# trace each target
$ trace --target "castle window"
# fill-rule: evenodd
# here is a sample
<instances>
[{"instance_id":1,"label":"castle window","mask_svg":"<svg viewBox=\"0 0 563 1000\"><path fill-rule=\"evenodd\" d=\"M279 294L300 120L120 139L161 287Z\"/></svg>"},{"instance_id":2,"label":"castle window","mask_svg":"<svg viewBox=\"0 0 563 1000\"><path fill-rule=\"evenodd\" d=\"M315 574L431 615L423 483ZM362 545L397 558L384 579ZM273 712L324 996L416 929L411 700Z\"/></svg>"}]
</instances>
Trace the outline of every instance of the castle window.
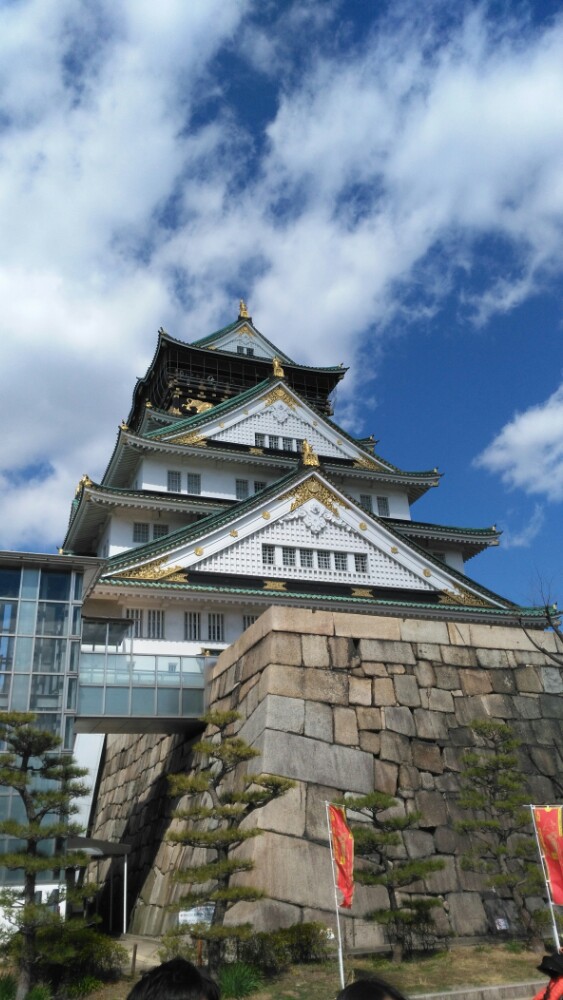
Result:
<instances>
[{"instance_id":1,"label":"castle window","mask_svg":"<svg viewBox=\"0 0 563 1000\"><path fill-rule=\"evenodd\" d=\"M318 569L331 569L331 553L326 551L318 551L317 553Z\"/></svg>"},{"instance_id":2,"label":"castle window","mask_svg":"<svg viewBox=\"0 0 563 1000\"><path fill-rule=\"evenodd\" d=\"M185 612L184 617L184 637L186 641L201 641L201 616L200 612Z\"/></svg>"},{"instance_id":3,"label":"castle window","mask_svg":"<svg viewBox=\"0 0 563 1000\"><path fill-rule=\"evenodd\" d=\"M201 475L194 473L187 473L187 489L188 493L197 495L201 495Z\"/></svg>"},{"instance_id":4,"label":"castle window","mask_svg":"<svg viewBox=\"0 0 563 1000\"><path fill-rule=\"evenodd\" d=\"M260 481L254 481L254 492L257 493L262 491L262 490L266 488L267 484L266 482Z\"/></svg>"},{"instance_id":5,"label":"castle window","mask_svg":"<svg viewBox=\"0 0 563 1000\"><path fill-rule=\"evenodd\" d=\"M224 642L224 615L221 613L208 613L208 642Z\"/></svg>"},{"instance_id":6,"label":"castle window","mask_svg":"<svg viewBox=\"0 0 563 1000\"><path fill-rule=\"evenodd\" d=\"M347 553L334 552L335 570L346 571L348 567L348 558Z\"/></svg>"},{"instance_id":7,"label":"castle window","mask_svg":"<svg viewBox=\"0 0 563 1000\"><path fill-rule=\"evenodd\" d=\"M262 546L262 563L265 565L275 565L275 549L274 545L264 544Z\"/></svg>"},{"instance_id":8,"label":"castle window","mask_svg":"<svg viewBox=\"0 0 563 1000\"><path fill-rule=\"evenodd\" d=\"M289 451L293 451L294 449L294 443L292 438L283 437L283 450Z\"/></svg>"},{"instance_id":9,"label":"castle window","mask_svg":"<svg viewBox=\"0 0 563 1000\"><path fill-rule=\"evenodd\" d=\"M147 615L147 633L146 637L152 639L164 639L164 629L165 613L163 610L149 609Z\"/></svg>"},{"instance_id":10,"label":"castle window","mask_svg":"<svg viewBox=\"0 0 563 1000\"><path fill-rule=\"evenodd\" d=\"M265 447L266 442L266 438L264 434L259 433L255 433L255 447Z\"/></svg>"},{"instance_id":11,"label":"castle window","mask_svg":"<svg viewBox=\"0 0 563 1000\"><path fill-rule=\"evenodd\" d=\"M133 523L133 543L140 544L147 543L149 540L149 525L146 523Z\"/></svg>"},{"instance_id":12,"label":"castle window","mask_svg":"<svg viewBox=\"0 0 563 1000\"><path fill-rule=\"evenodd\" d=\"M373 511L372 503L372 499L371 495L360 494L360 504L367 510L371 512Z\"/></svg>"},{"instance_id":13,"label":"castle window","mask_svg":"<svg viewBox=\"0 0 563 1000\"><path fill-rule=\"evenodd\" d=\"M377 511L379 516L384 517L389 517L390 512L389 505L389 498L382 496L377 496Z\"/></svg>"},{"instance_id":14,"label":"castle window","mask_svg":"<svg viewBox=\"0 0 563 1000\"><path fill-rule=\"evenodd\" d=\"M181 472L174 470L168 470L167 475L167 489L169 492L173 492L177 493L181 492Z\"/></svg>"},{"instance_id":15,"label":"castle window","mask_svg":"<svg viewBox=\"0 0 563 1000\"><path fill-rule=\"evenodd\" d=\"M251 626L257 619L258 615L245 614L243 617L243 630L245 630Z\"/></svg>"},{"instance_id":16,"label":"castle window","mask_svg":"<svg viewBox=\"0 0 563 1000\"><path fill-rule=\"evenodd\" d=\"M279 435L269 435L268 443L270 449L279 449Z\"/></svg>"},{"instance_id":17,"label":"castle window","mask_svg":"<svg viewBox=\"0 0 563 1000\"><path fill-rule=\"evenodd\" d=\"M367 554L363 553L357 554L354 554L355 568L356 573L367 573Z\"/></svg>"},{"instance_id":18,"label":"castle window","mask_svg":"<svg viewBox=\"0 0 563 1000\"><path fill-rule=\"evenodd\" d=\"M291 547L282 547L282 561L283 565L288 567L292 567L296 565L296 550Z\"/></svg>"},{"instance_id":19,"label":"castle window","mask_svg":"<svg viewBox=\"0 0 563 1000\"><path fill-rule=\"evenodd\" d=\"M135 608L126 609L125 617L133 622L133 625L131 634L133 638L141 638L143 634L143 609Z\"/></svg>"},{"instance_id":20,"label":"castle window","mask_svg":"<svg viewBox=\"0 0 563 1000\"><path fill-rule=\"evenodd\" d=\"M300 549L300 563L301 567L306 568L313 568L313 550Z\"/></svg>"},{"instance_id":21,"label":"castle window","mask_svg":"<svg viewBox=\"0 0 563 1000\"><path fill-rule=\"evenodd\" d=\"M240 355L244 355L245 353L245 348L241 345L237 345L237 354Z\"/></svg>"},{"instance_id":22,"label":"castle window","mask_svg":"<svg viewBox=\"0 0 563 1000\"><path fill-rule=\"evenodd\" d=\"M235 489L236 499L240 500L244 500L248 498L249 494L249 481L244 479L236 479L235 484Z\"/></svg>"},{"instance_id":23,"label":"castle window","mask_svg":"<svg viewBox=\"0 0 563 1000\"><path fill-rule=\"evenodd\" d=\"M158 523L153 525L153 540L159 539L168 535L169 531L169 526L165 524Z\"/></svg>"}]
</instances>

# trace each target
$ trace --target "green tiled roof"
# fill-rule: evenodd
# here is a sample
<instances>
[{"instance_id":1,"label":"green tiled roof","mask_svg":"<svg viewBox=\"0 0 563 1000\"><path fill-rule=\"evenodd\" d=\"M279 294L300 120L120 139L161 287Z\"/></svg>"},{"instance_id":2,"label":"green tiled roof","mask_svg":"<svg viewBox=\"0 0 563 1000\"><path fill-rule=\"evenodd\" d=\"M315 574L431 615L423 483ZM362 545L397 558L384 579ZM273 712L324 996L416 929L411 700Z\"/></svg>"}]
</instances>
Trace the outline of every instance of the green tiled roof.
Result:
<instances>
[{"instance_id":1,"label":"green tiled roof","mask_svg":"<svg viewBox=\"0 0 563 1000\"><path fill-rule=\"evenodd\" d=\"M223 336L227 333L233 331L239 326L246 325L252 328L272 350L279 359L290 365L295 366L296 364L291 358L283 353L256 328L250 319L243 318L239 317L237 321L211 334L192 342L190 346L203 347L207 346ZM255 355L254 358L258 357L258 360L267 360Z\"/></svg>"}]
</instances>

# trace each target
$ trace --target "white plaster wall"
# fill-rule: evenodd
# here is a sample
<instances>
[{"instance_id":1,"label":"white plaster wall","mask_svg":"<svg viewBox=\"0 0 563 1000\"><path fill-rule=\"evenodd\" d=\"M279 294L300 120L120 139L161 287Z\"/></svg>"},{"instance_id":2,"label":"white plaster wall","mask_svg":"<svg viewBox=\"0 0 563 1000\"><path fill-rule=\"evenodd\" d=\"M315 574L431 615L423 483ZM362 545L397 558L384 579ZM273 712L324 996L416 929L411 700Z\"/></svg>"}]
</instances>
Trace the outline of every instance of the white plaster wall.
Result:
<instances>
[{"instance_id":1,"label":"white plaster wall","mask_svg":"<svg viewBox=\"0 0 563 1000\"><path fill-rule=\"evenodd\" d=\"M465 564L461 552L452 550L445 553L445 560L446 564L461 573L465 573Z\"/></svg>"},{"instance_id":2,"label":"white plaster wall","mask_svg":"<svg viewBox=\"0 0 563 1000\"><path fill-rule=\"evenodd\" d=\"M336 457L345 457L342 447L337 444L338 434L333 441L331 433L324 433L321 419L313 421L319 425L315 427L301 417L299 409L293 410L279 401L274 407L270 406L259 410L236 422L233 426L218 430L210 435L212 439L255 446L255 434L258 433L294 439L306 439L313 449L320 454Z\"/></svg>"},{"instance_id":3,"label":"white plaster wall","mask_svg":"<svg viewBox=\"0 0 563 1000\"><path fill-rule=\"evenodd\" d=\"M269 483L280 477L281 472L273 474L251 463L245 464L233 464L221 467L218 461L208 461L165 459L154 458L145 461L143 472L144 477L142 488L152 490L167 492L167 470L179 471L182 475L182 493L187 493L187 472L201 474L201 496L213 498L218 497L230 499L236 499L236 479L248 479L250 495L254 492L254 480Z\"/></svg>"},{"instance_id":4,"label":"white plaster wall","mask_svg":"<svg viewBox=\"0 0 563 1000\"><path fill-rule=\"evenodd\" d=\"M149 541L153 541L153 524L167 524L170 532L187 525L186 518L165 512L158 516L158 512L138 511L128 511L127 514L123 513L112 516L108 534L109 546L109 555L114 556L137 546L139 544L133 542L133 523L149 523Z\"/></svg>"},{"instance_id":5,"label":"white plaster wall","mask_svg":"<svg viewBox=\"0 0 563 1000\"><path fill-rule=\"evenodd\" d=\"M381 486L367 482L359 487L357 480L349 480L342 485L342 490L355 499L360 503L360 495L370 495L372 498L372 504L373 512L377 515L377 496L387 497L389 501L389 516L395 518L407 520L411 520L411 513L407 493L391 489L386 486Z\"/></svg>"},{"instance_id":6,"label":"white plaster wall","mask_svg":"<svg viewBox=\"0 0 563 1000\"><path fill-rule=\"evenodd\" d=\"M127 646L132 642L134 651L139 654L182 656L201 655L202 648L213 647L221 648L234 642L243 633L243 615L254 613L248 607L232 608L227 609L214 606L210 607L203 604L198 605L191 602L183 606L172 606L164 601L129 600L123 608L123 617L126 617L126 608L142 608L145 612L150 608L165 610L165 638L160 640L141 638L126 640ZM201 612L201 640L194 642L184 640L184 611ZM207 612L224 613L225 639L222 643L207 639Z\"/></svg>"},{"instance_id":7,"label":"white plaster wall","mask_svg":"<svg viewBox=\"0 0 563 1000\"><path fill-rule=\"evenodd\" d=\"M274 355L271 349L261 342L261 340L255 336L251 336L244 334L229 334L223 339L217 341L216 345L219 349L230 351L237 354L237 347L242 346L245 348L253 348L255 356L273 358Z\"/></svg>"}]
</instances>

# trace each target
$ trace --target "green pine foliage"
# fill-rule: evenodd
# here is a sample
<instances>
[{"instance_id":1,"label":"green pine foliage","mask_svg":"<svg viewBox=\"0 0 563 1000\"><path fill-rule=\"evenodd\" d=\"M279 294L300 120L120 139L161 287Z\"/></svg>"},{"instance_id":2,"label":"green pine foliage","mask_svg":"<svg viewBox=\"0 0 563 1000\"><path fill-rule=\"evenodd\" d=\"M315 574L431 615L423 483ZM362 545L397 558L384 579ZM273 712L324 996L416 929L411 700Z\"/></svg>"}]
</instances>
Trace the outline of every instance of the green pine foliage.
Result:
<instances>
[{"instance_id":1,"label":"green pine foliage","mask_svg":"<svg viewBox=\"0 0 563 1000\"><path fill-rule=\"evenodd\" d=\"M403 890L430 874L443 868L443 860L429 858L411 859L400 855L405 855L403 835L405 831L416 827L421 817L419 812L397 814L398 800L384 792L375 791L362 796L347 795L343 802L347 809L361 815L364 821L351 824L355 847L355 856L359 862L354 869L354 880L361 885L386 887L390 906L372 911L365 917L384 926L393 950L393 961L400 961L404 955L410 954L417 943L426 941L432 922L432 909L439 904L438 900L422 897L407 899Z\"/></svg>"},{"instance_id":2,"label":"green pine foliage","mask_svg":"<svg viewBox=\"0 0 563 1000\"><path fill-rule=\"evenodd\" d=\"M525 903L525 896L544 895L544 890L536 844L532 832L530 811L526 804L529 800L520 768L518 751L520 744L509 725L493 720L475 720L470 727L476 741L475 746L464 754L462 760L461 793L457 802L468 815L454 825L457 831L467 836L469 845L461 859L462 868L485 875L487 885L504 897L511 897L516 904L523 927L530 935L534 936L534 920Z\"/></svg>"},{"instance_id":3,"label":"green pine foliage","mask_svg":"<svg viewBox=\"0 0 563 1000\"><path fill-rule=\"evenodd\" d=\"M205 859L200 864L194 863L176 873L175 879L188 887L175 908L188 909L204 904L214 906L211 925L201 924L190 926L191 937L206 942L209 968L217 974L229 944L247 939L253 932L250 924L225 924L225 915L238 902L256 901L265 895L262 891L251 886L235 884L232 880L238 874L252 870L254 863L236 855L236 848L261 834L260 828L244 824L243 820L271 801L284 795L294 784L286 778L249 772L246 766L260 754L232 732L239 715L235 712L210 712L202 718L207 727L204 737L192 747L197 755L194 773L172 775L169 780L171 794L176 797L188 796L187 803L174 812L174 817L184 824L170 836L169 841L198 849ZM175 948L172 940L176 939L176 950L182 950L183 927L167 934L165 944L167 954Z\"/></svg>"}]
</instances>

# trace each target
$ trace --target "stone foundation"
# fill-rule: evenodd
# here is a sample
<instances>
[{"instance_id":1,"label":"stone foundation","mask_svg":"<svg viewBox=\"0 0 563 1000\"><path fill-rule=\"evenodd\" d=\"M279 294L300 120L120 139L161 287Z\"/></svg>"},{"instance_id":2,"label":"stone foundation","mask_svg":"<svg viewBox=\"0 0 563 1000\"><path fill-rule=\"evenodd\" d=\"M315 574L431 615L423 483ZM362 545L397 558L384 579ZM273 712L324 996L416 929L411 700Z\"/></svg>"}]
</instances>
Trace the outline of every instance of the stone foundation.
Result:
<instances>
[{"instance_id":1,"label":"stone foundation","mask_svg":"<svg viewBox=\"0 0 563 1000\"><path fill-rule=\"evenodd\" d=\"M460 869L459 854L464 846L452 823L461 816L455 801L463 751L472 742L468 726L477 717L508 721L522 742L521 767L531 802L553 802L561 798L562 671L529 643L521 629L515 628L271 608L218 659L208 681L209 707L239 711L241 736L262 752L254 767L294 779L296 788L258 813L263 835L240 848L255 861L255 870L245 878L267 891L269 900L235 907L235 919L249 919L258 930L313 919L334 924L334 902L326 826L325 802L347 791L362 793L378 789L398 797L401 810L422 812L419 828L404 834L408 856L441 858L446 866L412 889L439 896L443 906L435 912L441 933L482 934L490 928L488 895L480 877ZM191 767L190 748L181 737L108 737L105 764L98 797L93 837L128 841L133 847L129 888L132 933L158 934L177 919L165 907L181 893L170 876L185 861L186 849L166 844L173 804L167 796L166 774ZM385 906L386 890L359 888L345 926L349 945L372 948L383 942L380 928L361 919L373 906ZM554 649L553 635L541 636L546 648Z\"/></svg>"}]
</instances>

